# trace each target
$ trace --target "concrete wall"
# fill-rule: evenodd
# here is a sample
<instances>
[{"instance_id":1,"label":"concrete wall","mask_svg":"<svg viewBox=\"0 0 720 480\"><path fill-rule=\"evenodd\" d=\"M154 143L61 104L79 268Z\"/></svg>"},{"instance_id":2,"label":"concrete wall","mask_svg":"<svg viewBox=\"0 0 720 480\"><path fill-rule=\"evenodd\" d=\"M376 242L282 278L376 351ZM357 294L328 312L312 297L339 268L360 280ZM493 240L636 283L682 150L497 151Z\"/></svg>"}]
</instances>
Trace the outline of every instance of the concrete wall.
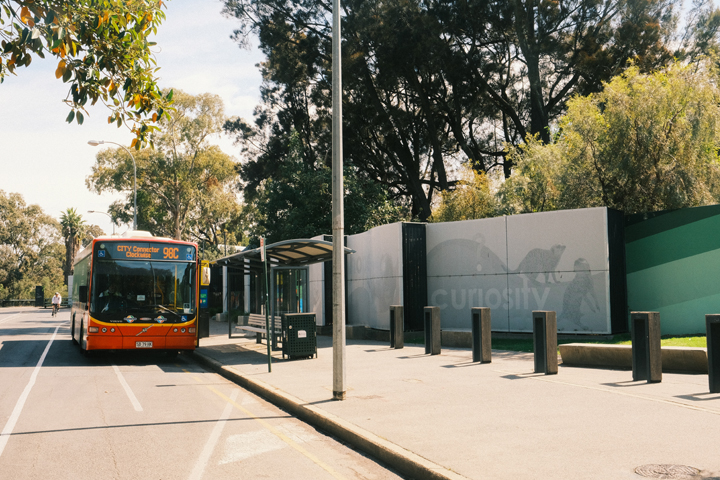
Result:
<instances>
[{"instance_id":1,"label":"concrete wall","mask_svg":"<svg viewBox=\"0 0 720 480\"><path fill-rule=\"evenodd\" d=\"M389 305L401 305L403 301L402 254L402 223L396 223L377 227L360 234L348 236L347 246L357 252L347 257L348 308L347 325L362 325L379 329L389 329Z\"/></svg>"},{"instance_id":2,"label":"concrete wall","mask_svg":"<svg viewBox=\"0 0 720 480\"><path fill-rule=\"evenodd\" d=\"M555 310L558 314L558 331L568 333L611 333L610 310L607 210L602 208L576 210L548 212L458 222L427 224L428 286L429 304L441 307L443 329L470 330L470 307L490 307L492 311L492 327L494 331L532 332L531 310Z\"/></svg>"},{"instance_id":3,"label":"concrete wall","mask_svg":"<svg viewBox=\"0 0 720 480\"><path fill-rule=\"evenodd\" d=\"M720 313L720 284L719 280L720 260L720 205L709 206L628 216L625 225L628 304L630 311L660 311L662 334L692 334L705 332L705 314Z\"/></svg>"}]
</instances>

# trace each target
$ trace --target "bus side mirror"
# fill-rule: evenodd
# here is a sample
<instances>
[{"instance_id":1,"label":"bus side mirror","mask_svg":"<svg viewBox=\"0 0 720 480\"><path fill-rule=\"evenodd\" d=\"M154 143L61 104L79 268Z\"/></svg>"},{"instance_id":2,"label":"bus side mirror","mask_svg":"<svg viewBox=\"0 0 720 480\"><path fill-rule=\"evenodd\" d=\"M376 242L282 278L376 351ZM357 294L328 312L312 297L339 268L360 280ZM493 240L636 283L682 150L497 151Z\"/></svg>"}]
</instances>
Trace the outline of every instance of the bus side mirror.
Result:
<instances>
[{"instance_id":1,"label":"bus side mirror","mask_svg":"<svg viewBox=\"0 0 720 480\"><path fill-rule=\"evenodd\" d=\"M83 303L87 303L88 299L88 287L86 286L79 286L78 289L79 302Z\"/></svg>"}]
</instances>

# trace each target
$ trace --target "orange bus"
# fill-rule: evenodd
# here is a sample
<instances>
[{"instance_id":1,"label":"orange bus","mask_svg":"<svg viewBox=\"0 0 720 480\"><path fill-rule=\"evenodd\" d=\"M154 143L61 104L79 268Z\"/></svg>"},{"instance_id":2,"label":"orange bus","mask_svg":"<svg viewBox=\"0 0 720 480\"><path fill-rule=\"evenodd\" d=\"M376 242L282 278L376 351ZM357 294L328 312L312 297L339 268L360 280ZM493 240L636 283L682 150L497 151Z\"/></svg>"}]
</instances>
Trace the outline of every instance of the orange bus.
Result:
<instances>
[{"instance_id":1,"label":"orange bus","mask_svg":"<svg viewBox=\"0 0 720 480\"><path fill-rule=\"evenodd\" d=\"M83 352L95 350L164 350L171 354L195 348L198 311L198 269L197 244L153 236L147 232L133 231L130 236L98 237L90 245L80 252L75 261L72 293L71 328L72 341L80 346Z\"/></svg>"}]
</instances>

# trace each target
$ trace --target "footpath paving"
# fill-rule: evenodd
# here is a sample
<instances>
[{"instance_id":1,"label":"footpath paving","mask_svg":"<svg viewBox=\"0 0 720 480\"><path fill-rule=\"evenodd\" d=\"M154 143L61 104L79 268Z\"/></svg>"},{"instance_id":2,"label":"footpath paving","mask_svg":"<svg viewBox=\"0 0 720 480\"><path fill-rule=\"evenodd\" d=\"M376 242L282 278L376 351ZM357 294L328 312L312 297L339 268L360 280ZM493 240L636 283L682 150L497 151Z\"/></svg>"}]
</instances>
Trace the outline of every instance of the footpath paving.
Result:
<instances>
[{"instance_id":1,"label":"footpath paving","mask_svg":"<svg viewBox=\"0 0 720 480\"><path fill-rule=\"evenodd\" d=\"M443 348L441 355L425 355L423 345L409 345L397 350L385 343L369 341L346 341L346 401L332 400L333 361L331 337L318 337L318 358L282 361L281 352L274 352L272 372L268 373L266 344L256 345L254 338L227 338L227 323L211 322L211 338L202 339L194 358L243 386L261 395L300 418L374 456L412 479L593 479L690 478L720 479L720 394L709 394L708 375L664 374L661 383L634 382L630 371L560 366L558 375L533 374L533 354L493 351L492 364L473 363L470 349Z\"/></svg>"}]
</instances>

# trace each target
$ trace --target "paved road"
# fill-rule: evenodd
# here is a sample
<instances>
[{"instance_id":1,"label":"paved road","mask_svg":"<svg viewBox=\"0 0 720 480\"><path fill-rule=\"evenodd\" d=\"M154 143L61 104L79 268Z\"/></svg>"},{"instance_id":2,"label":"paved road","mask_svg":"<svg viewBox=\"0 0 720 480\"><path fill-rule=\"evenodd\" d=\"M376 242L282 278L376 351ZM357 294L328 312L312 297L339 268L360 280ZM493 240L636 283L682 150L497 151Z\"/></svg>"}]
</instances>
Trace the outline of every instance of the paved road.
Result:
<instances>
[{"instance_id":1,"label":"paved road","mask_svg":"<svg viewBox=\"0 0 720 480\"><path fill-rule=\"evenodd\" d=\"M66 310L53 319L47 310L0 310L0 454L0 479L95 479L256 479L386 479L401 478L380 465L222 378L201 368L192 360L182 355L174 359L148 352L105 353L84 357L69 338L69 315Z\"/></svg>"}]
</instances>

